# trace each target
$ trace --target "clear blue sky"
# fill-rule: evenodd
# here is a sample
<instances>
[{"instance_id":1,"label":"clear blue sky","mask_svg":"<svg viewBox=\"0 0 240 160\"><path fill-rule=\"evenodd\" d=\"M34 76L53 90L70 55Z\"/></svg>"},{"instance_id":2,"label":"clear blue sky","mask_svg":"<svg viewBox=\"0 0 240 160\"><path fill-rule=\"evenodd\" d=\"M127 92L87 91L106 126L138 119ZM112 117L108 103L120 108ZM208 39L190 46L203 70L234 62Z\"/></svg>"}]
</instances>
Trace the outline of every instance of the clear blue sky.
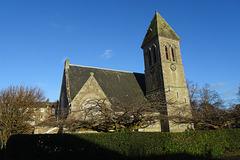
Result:
<instances>
[{"instance_id":1,"label":"clear blue sky","mask_svg":"<svg viewBox=\"0 0 240 160\"><path fill-rule=\"evenodd\" d=\"M143 55L140 47L146 32L155 13L155 9L168 22L181 39L180 46L186 78L203 85L204 83L208 83L221 94L224 99L229 99L234 97L237 92L237 88L240 84L240 48L240 0L234 0L137 0L36 0L0 0L0 88L4 88L10 85L19 85L23 84L27 85L38 86L44 90L50 101L54 101L58 99L61 86L64 64L64 60L68 58L71 64L75 64L143 73L144 71Z\"/></svg>"}]
</instances>

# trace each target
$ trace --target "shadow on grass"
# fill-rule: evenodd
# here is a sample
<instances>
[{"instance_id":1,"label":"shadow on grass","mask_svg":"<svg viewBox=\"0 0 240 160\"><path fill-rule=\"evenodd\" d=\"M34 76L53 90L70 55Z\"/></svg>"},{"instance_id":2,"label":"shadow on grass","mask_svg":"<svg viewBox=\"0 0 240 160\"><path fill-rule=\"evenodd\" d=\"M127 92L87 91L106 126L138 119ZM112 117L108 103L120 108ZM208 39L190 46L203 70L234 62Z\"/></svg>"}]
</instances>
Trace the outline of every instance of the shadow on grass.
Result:
<instances>
[{"instance_id":1,"label":"shadow on grass","mask_svg":"<svg viewBox=\"0 0 240 160\"><path fill-rule=\"evenodd\" d=\"M106 148L104 148L99 145L85 140L76 136L68 134L61 135L15 135L11 136L7 143L7 147L6 151L2 151L0 155L1 160L3 159L8 160L43 160L41 159L48 160L72 160L70 159L77 160L85 159L96 160L118 160L122 159L127 160L172 160L207 160L212 158L209 158L182 153L176 154L172 154L156 155L146 156L143 154L138 154L141 156L126 156L124 155Z\"/></svg>"}]
</instances>

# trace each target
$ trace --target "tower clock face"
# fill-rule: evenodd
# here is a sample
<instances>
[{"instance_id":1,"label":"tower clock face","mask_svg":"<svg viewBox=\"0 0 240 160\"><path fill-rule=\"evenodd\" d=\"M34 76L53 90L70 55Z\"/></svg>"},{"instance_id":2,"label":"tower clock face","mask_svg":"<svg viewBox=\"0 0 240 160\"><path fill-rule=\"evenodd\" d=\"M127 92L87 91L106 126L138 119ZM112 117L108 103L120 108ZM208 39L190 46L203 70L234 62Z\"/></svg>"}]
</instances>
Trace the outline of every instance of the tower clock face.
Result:
<instances>
[{"instance_id":1,"label":"tower clock face","mask_svg":"<svg viewBox=\"0 0 240 160\"><path fill-rule=\"evenodd\" d=\"M171 70L175 71L176 69L176 65L175 64L171 64L170 66Z\"/></svg>"}]
</instances>

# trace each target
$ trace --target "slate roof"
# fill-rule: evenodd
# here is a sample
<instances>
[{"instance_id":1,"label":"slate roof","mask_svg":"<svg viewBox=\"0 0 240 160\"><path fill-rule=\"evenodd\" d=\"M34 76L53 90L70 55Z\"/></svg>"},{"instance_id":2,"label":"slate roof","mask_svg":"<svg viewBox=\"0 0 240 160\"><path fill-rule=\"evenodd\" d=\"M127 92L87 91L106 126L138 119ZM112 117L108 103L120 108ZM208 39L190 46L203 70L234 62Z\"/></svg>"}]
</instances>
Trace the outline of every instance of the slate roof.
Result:
<instances>
[{"instance_id":1,"label":"slate roof","mask_svg":"<svg viewBox=\"0 0 240 160\"><path fill-rule=\"evenodd\" d=\"M150 41L158 35L162 37L163 37L180 41L180 39L173 29L170 26L159 14L156 10L156 13L152 20L150 25L146 34L143 42L141 48L142 48Z\"/></svg>"},{"instance_id":2,"label":"slate roof","mask_svg":"<svg viewBox=\"0 0 240 160\"><path fill-rule=\"evenodd\" d=\"M145 79L144 74L131 72L128 72L113 70L97 68L74 65L70 64L68 72L69 78L70 97L71 97L72 101L74 98L86 82L90 76L90 73L93 72L96 80L106 95L109 98L110 102L112 98L117 100L126 102L127 100L128 102L135 101L144 102L146 101L145 94Z\"/></svg>"}]
</instances>

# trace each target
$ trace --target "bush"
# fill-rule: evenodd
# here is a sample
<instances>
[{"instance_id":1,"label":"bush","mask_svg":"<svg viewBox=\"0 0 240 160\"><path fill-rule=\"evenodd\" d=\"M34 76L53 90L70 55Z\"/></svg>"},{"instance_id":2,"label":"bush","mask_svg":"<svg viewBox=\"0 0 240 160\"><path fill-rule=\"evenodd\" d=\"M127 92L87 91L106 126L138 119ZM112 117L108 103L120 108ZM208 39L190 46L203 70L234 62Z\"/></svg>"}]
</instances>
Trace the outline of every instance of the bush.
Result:
<instances>
[{"instance_id":1,"label":"bush","mask_svg":"<svg viewBox=\"0 0 240 160\"><path fill-rule=\"evenodd\" d=\"M230 152L231 155L231 153L235 154L239 154L240 152L240 129L230 129L228 130L224 130L226 131L225 135L226 133L226 137L228 144L227 142L226 148L226 152Z\"/></svg>"},{"instance_id":2,"label":"bush","mask_svg":"<svg viewBox=\"0 0 240 160\"><path fill-rule=\"evenodd\" d=\"M7 144L7 152L8 159L15 159L12 156L22 157L22 159L35 159L36 157L40 159L69 159L69 157L75 157L76 159L80 157L88 157L88 159L189 159L193 158L194 159L204 157L218 157L229 152L236 154L240 152L240 129L230 130L206 131L195 131L179 133L158 133L160 132L150 133L133 132L123 133L109 133L87 134L74 134L52 135L15 135L10 138Z\"/></svg>"}]
</instances>

